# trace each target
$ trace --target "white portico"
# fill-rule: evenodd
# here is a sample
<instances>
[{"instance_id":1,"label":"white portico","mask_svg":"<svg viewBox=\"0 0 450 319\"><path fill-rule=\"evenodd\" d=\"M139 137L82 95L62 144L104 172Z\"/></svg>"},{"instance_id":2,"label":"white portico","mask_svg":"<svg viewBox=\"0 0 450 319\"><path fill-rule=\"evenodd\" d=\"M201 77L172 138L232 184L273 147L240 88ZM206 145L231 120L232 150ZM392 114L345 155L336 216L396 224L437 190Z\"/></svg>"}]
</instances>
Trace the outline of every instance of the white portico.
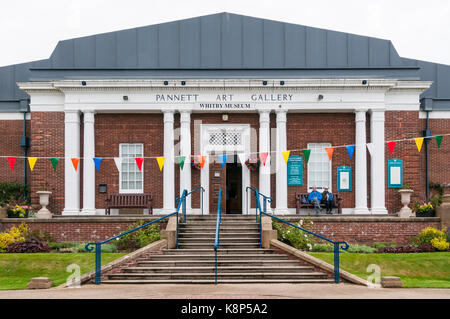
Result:
<instances>
[{"instance_id":1,"label":"white portico","mask_svg":"<svg viewBox=\"0 0 450 319\"><path fill-rule=\"evenodd\" d=\"M95 207L96 171L92 158L103 155L95 153L95 115L111 113L157 113L163 115L163 154L144 154L145 157L165 156L162 188L163 206L154 208L154 214L165 214L175 210L175 198L182 189L192 189L192 170L189 161L181 171L175 160L176 156L206 155L207 159L200 178L202 187L209 188L210 172L209 165L211 160L217 160L211 154L229 153L238 155L242 162L252 153L269 153L266 164L260 167L258 173L258 186L261 193L267 195L275 193L276 197L270 208L278 214L287 214L295 212L295 207L289 207L287 171L281 152L290 149L287 126L290 113L355 113L355 141L354 191L355 206L347 208L343 213L366 214L386 214L385 195L385 158L384 149L385 137L384 126L385 112L392 110L419 110L419 94L430 86L428 82L385 79L370 79L364 84L360 79L299 79L281 80L226 80L220 79L184 80L184 86L179 79L166 81L142 79L112 80L86 80L84 86L80 80L64 80L45 82L26 82L18 85L31 96L31 111L64 112L65 116L65 194L65 207L62 215L73 215L104 214L103 209ZM190 117L197 113L243 114L253 113L258 115L259 125L256 144L252 145L250 124L246 123L193 124ZM372 207L368 207L366 145L373 142L374 150L370 156L371 165L370 194ZM238 136L234 144L221 143L211 144L210 137L216 133ZM242 164L242 194L250 184L250 171ZM83 179L81 184L80 169L75 172L70 161L72 157L82 157ZM81 115L83 115L83 152L80 153L80 127ZM189 213L199 213L198 209L193 209L189 198L186 206ZM205 193L205 213L208 213L209 194L208 189ZM175 170L179 170L179 189L175 189ZM366 139L366 125L370 125L371 141ZM275 115L274 130L271 126L271 114ZM271 183L271 174L275 174L276 185ZM242 213L246 210L245 201L242 201ZM192 126L195 130L198 125L200 132L192 132ZM370 114L370 123L366 121L366 114ZM83 189L83 199L81 207L81 185ZM322 133L327 135L327 126ZM333 171L332 182L336 178Z\"/></svg>"}]
</instances>

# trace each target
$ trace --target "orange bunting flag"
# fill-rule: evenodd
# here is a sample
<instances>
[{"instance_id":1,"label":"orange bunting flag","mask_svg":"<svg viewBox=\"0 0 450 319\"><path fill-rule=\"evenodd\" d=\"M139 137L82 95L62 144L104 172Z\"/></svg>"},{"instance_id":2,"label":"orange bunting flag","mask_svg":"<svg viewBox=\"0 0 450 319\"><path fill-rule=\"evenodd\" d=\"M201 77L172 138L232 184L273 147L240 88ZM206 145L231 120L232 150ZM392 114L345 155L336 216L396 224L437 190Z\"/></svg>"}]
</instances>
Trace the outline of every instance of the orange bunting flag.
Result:
<instances>
[{"instance_id":1,"label":"orange bunting flag","mask_svg":"<svg viewBox=\"0 0 450 319\"><path fill-rule=\"evenodd\" d=\"M424 138L416 138L414 139L419 152L421 151L421 149L423 142Z\"/></svg>"},{"instance_id":2,"label":"orange bunting flag","mask_svg":"<svg viewBox=\"0 0 450 319\"><path fill-rule=\"evenodd\" d=\"M136 163L138 167L139 171L141 171L142 166L144 158L137 158L139 157L135 158Z\"/></svg>"},{"instance_id":3,"label":"orange bunting flag","mask_svg":"<svg viewBox=\"0 0 450 319\"><path fill-rule=\"evenodd\" d=\"M158 157L156 158L159 166L160 171L162 171L163 165L164 167L165 157Z\"/></svg>"},{"instance_id":4,"label":"orange bunting flag","mask_svg":"<svg viewBox=\"0 0 450 319\"><path fill-rule=\"evenodd\" d=\"M330 162L331 160L333 155L334 149L334 147L326 147L325 149L328 155Z\"/></svg>"},{"instance_id":5,"label":"orange bunting flag","mask_svg":"<svg viewBox=\"0 0 450 319\"><path fill-rule=\"evenodd\" d=\"M11 171L13 171L13 168L16 161L16 157L7 157L7 159L9 163Z\"/></svg>"},{"instance_id":6,"label":"orange bunting flag","mask_svg":"<svg viewBox=\"0 0 450 319\"><path fill-rule=\"evenodd\" d=\"M75 170L76 172L77 170L80 159L78 158L71 158L72 163Z\"/></svg>"},{"instance_id":7,"label":"orange bunting flag","mask_svg":"<svg viewBox=\"0 0 450 319\"><path fill-rule=\"evenodd\" d=\"M202 170L206 161L206 156L198 156L198 158L200 165L200 166Z\"/></svg>"},{"instance_id":8,"label":"orange bunting flag","mask_svg":"<svg viewBox=\"0 0 450 319\"><path fill-rule=\"evenodd\" d=\"M268 152L265 152L260 154L260 158L264 166L265 166L268 155Z\"/></svg>"},{"instance_id":9,"label":"orange bunting flag","mask_svg":"<svg viewBox=\"0 0 450 319\"><path fill-rule=\"evenodd\" d=\"M290 154L290 150L286 150L288 151L282 151L282 154L285 162L287 165L287 163L289 159Z\"/></svg>"},{"instance_id":10,"label":"orange bunting flag","mask_svg":"<svg viewBox=\"0 0 450 319\"><path fill-rule=\"evenodd\" d=\"M37 158L33 157L29 157L28 160L30 168L30 171L33 171L35 164L37 160Z\"/></svg>"}]
</instances>

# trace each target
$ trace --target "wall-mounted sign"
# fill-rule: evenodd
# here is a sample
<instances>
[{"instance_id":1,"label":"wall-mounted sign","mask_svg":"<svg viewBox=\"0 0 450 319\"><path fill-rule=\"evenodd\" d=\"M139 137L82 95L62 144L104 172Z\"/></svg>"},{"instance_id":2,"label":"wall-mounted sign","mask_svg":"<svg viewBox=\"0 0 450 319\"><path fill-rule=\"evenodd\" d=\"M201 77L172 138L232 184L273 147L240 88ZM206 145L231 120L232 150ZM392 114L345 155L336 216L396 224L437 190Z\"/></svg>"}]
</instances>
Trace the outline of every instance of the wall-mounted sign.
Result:
<instances>
[{"instance_id":1,"label":"wall-mounted sign","mask_svg":"<svg viewBox=\"0 0 450 319\"><path fill-rule=\"evenodd\" d=\"M337 167L337 191L351 191L352 189L352 178L351 167L347 166L339 166L341 167Z\"/></svg>"},{"instance_id":2,"label":"wall-mounted sign","mask_svg":"<svg viewBox=\"0 0 450 319\"><path fill-rule=\"evenodd\" d=\"M403 184L403 161L399 159L391 159L389 160L388 161L388 188L401 188Z\"/></svg>"},{"instance_id":3,"label":"wall-mounted sign","mask_svg":"<svg viewBox=\"0 0 450 319\"><path fill-rule=\"evenodd\" d=\"M303 156L291 155L287 163L287 182L288 186L302 186L303 184Z\"/></svg>"}]
</instances>

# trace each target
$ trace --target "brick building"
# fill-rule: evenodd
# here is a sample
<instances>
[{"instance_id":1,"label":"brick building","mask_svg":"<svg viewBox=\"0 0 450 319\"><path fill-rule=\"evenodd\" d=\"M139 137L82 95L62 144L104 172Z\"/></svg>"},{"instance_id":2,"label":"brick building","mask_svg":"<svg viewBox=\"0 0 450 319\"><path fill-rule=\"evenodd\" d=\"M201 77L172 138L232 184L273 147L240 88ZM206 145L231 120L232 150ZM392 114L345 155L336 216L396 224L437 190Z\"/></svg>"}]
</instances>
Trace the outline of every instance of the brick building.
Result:
<instances>
[{"instance_id":1,"label":"brick building","mask_svg":"<svg viewBox=\"0 0 450 319\"><path fill-rule=\"evenodd\" d=\"M420 153L412 138L450 134L450 66L399 57L391 41L232 14L222 13L166 23L61 41L48 59L0 68L0 155L18 157L12 172L5 157L0 164L0 180L11 182L25 182L31 186L32 202L38 203L36 192L47 186L52 192L49 208L56 215L101 215L105 213L105 197L111 193L152 193L155 215L174 211L176 198L183 189L205 188L203 213L215 213L218 189L227 190L229 200L223 199L223 211L243 213L255 206L255 201L245 202L246 187L251 186L274 199L269 208L277 214L295 214L295 193L307 193L314 184L320 189L326 186L343 197L343 214L376 215L396 214L401 206L398 187L405 183L414 190L413 200L428 198L427 182L450 184L450 174L446 160L450 154L450 145L445 136L439 151L434 140L426 141ZM245 160L268 153L265 164L253 171L244 164ZM197 192L188 202L188 213L200 214L200 196ZM191 165L189 158L198 155L207 156L202 170ZM391 159L402 159L402 170L397 174L389 173ZM282 152L290 149L290 161L298 160L295 165L285 165ZM391 156L386 141L412 139L399 142ZM38 157L34 170L30 171L25 157ZM161 172L155 157L165 156L164 166ZM70 158L80 158L79 169L75 171ZM60 158L56 171L52 166L49 157ZM335 147L332 159L328 158L325 147ZM135 157L144 157L142 169L137 168ZM346 149L349 145L356 146L351 159ZM93 161L94 157L102 159L98 172ZM186 161L182 170L177 156L185 156ZM311 149L309 161L304 158L303 149ZM221 154L226 154L226 165L221 166Z\"/></svg>"}]
</instances>

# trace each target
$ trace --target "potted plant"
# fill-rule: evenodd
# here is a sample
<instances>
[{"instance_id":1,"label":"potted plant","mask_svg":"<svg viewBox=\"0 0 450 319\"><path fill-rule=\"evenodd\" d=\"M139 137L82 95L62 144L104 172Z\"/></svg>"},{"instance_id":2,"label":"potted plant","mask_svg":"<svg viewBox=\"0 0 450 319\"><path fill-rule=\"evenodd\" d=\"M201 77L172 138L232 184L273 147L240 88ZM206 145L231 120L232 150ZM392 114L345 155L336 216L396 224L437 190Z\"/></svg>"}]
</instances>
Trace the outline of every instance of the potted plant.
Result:
<instances>
[{"instance_id":1,"label":"potted plant","mask_svg":"<svg viewBox=\"0 0 450 319\"><path fill-rule=\"evenodd\" d=\"M27 205L19 205L17 204L13 205L7 204L7 212L8 218L28 218L29 211L31 208Z\"/></svg>"},{"instance_id":2,"label":"potted plant","mask_svg":"<svg viewBox=\"0 0 450 319\"><path fill-rule=\"evenodd\" d=\"M415 209L416 218L417 217L434 217L435 212L435 208L433 206L430 202L425 202L417 206Z\"/></svg>"},{"instance_id":3,"label":"potted plant","mask_svg":"<svg viewBox=\"0 0 450 319\"><path fill-rule=\"evenodd\" d=\"M408 188L410 187L406 184L405 183L399 191L399 192L401 196L401 202L403 206L399 212L398 211L398 216L401 217L412 217L413 215L412 211L408 206L411 200L411 195L414 191L412 189Z\"/></svg>"},{"instance_id":4,"label":"potted plant","mask_svg":"<svg viewBox=\"0 0 450 319\"><path fill-rule=\"evenodd\" d=\"M36 192L39 196L39 202L42 207L36 214L37 219L38 218L52 218L52 215L50 211L46 207L49 203L49 197L52 192L47 190L48 188L48 183L46 183L42 186L42 190Z\"/></svg>"},{"instance_id":5,"label":"potted plant","mask_svg":"<svg viewBox=\"0 0 450 319\"><path fill-rule=\"evenodd\" d=\"M193 156L195 157L192 157L191 161L192 167L197 169L200 170L202 169L200 161L200 158L197 156Z\"/></svg>"},{"instance_id":6,"label":"potted plant","mask_svg":"<svg viewBox=\"0 0 450 319\"><path fill-rule=\"evenodd\" d=\"M256 157L251 157L245 161L245 164L250 171L257 171L260 165L260 160L255 156Z\"/></svg>"}]
</instances>

